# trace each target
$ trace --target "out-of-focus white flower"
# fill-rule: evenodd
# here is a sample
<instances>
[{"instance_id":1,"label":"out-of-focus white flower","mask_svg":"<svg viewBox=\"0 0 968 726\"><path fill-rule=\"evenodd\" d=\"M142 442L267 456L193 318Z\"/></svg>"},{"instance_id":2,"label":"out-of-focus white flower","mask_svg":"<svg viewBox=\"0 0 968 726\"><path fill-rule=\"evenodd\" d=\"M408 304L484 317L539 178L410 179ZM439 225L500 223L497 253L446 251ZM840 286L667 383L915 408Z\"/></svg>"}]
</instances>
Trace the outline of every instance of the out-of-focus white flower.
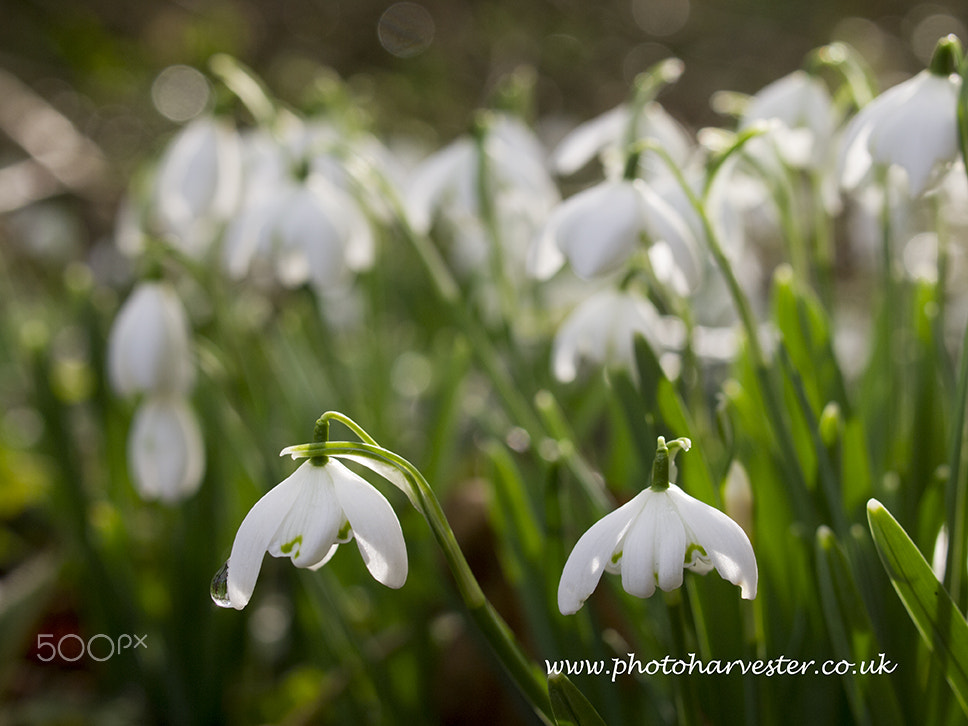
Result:
<instances>
[{"instance_id":1,"label":"out-of-focus white flower","mask_svg":"<svg viewBox=\"0 0 968 726\"><path fill-rule=\"evenodd\" d=\"M182 252L196 258L201 257L209 248L220 228L237 208L240 199L242 175L242 156L238 133L226 123L210 117L202 117L188 124L174 137L159 162L154 181L148 212L148 228Z\"/></svg>"},{"instance_id":2,"label":"out-of-focus white flower","mask_svg":"<svg viewBox=\"0 0 968 726\"><path fill-rule=\"evenodd\" d=\"M589 528L576 544L564 566L558 589L558 609L565 615L576 613L597 586L604 571L621 574L623 588L630 594L644 598L650 597L658 586L666 592L682 586L684 569L691 569L702 575L715 568L723 578L741 587L741 598L752 599L756 596L758 576L757 564L751 543L741 527L722 512L694 498L670 482L666 487L651 486Z\"/></svg>"},{"instance_id":3,"label":"out-of-focus white flower","mask_svg":"<svg viewBox=\"0 0 968 726\"><path fill-rule=\"evenodd\" d=\"M463 270L473 269L488 260L491 253L483 219L482 196L486 194L492 205L508 273L513 276L521 269L531 241L560 197L546 167L544 149L525 124L512 116L497 114L489 117L481 131L483 138L479 141L466 137L459 138L417 165L410 178L405 194L405 204L410 222L419 233L427 233L437 221L443 222L454 237L453 258L457 267Z\"/></svg>"},{"instance_id":4,"label":"out-of-focus white flower","mask_svg":"<svg viewBox=\"0 0 968 726\"><path fill-rule=\"evenodd\" d=\"M646 249L651 244L664 241L681 275L681 283L690 288L698 282L700 265L694 236L688 225L666 200L643 180L603 182L580 192L565 200L551 213L541 236L532 248L528 263L531 274L540 279L547 279L561 267L566 259L578 276L587 279L603 276L620 269L638 249Z\"/></svg>"},{"instance_id":5,"label":"out-of-focus white flower","mask_svg":"<svg viewBox=\"0 0 968 726\"><path fill-rule=\"evenodd\" d=\"M751 484L745 468L738 460L732 460L722 490L722 495L725 512L728 516L739 524L747 535L751 535L753 530L753 497Z\"/></svg>"},{"instance_id":6,"label":"out-of-focus white flower","mask_svg":"<svg viewBox=\"0 0 968 726\"><path fill-rule=\"evenodd\" d=\"M959 150L957 123L957 102L962 80L959 75L938 75L929 70L925 70L884 92L866 106L852 119L845 132L839 167L843 186L849 190L856 188L876 165L897 165L906 171L911 196L918 196L923 193L943 166L955 160Z\"/></svg>"},{"instance_id":7,"label":"out-of-focus white flower","mask_svg":"<svg viewBox=\"0 0 968 726\"><path fill-rule=\"evenodd\" d=\"M187 316L177 294L166 282L148 281L138 284L122 306L112 325L108 340L108 374L112 387L117 394L124 396L140 393L156 393L163 392L184 393L191 389L194 379L194 367Z\"/></svg>"},{"instance_id":8,"label":"out-of-focus white flower","mask_svg":"<svg viewBox=\"0 0 968 726\"><path fill-rule=\"evenodd\" d=\"M361 132L339 129L329 124L284 114L272 133L260 128L243 136L243 151L246 182L242 210L227 227L223 241L223 263L230 276L237 278L269 270L271 279L290 288L310 283L320 292L329 292L347 282L350 275L371 268L375 255L373 224L368 212L387 213L386 205L381 202L384 187L374 179L378 173L391 187L396 174L390 171L391 156L375 139Z\"/></svg>"},{"instance_id":9,"label":"out-of-focus white flower","mask_svg":"<svg viewBox=\"0 0 968 726\"><path fill-rule=\"evenodd\" d=\"M636 335L641 335L659 352L675 336L675 326L666 322L647 299L631 291L606 289L591 296L577 306L561 325L555 337L552 352L552 370L557 380L567 383L576 379L582 361L630 371L635 371L634 342Z\"/></svg>"},{"instance_id":10,"label":"out-of-focus white flower","mask_svg":"<svg viewBox=\"0 0 968 726\"><path fill-rule=\"evenodd\" d=\"M144 499L173 503L188 497L196 492L203 476L205 464L203 437L196 417L187 401L180 395L156 394L144 400L136 411L128 439L128 460L132 478L139 493Z\"/></svg>"},{"instance_id":11,"label":"out-of-focus white flower","mask_svg":"<svg viewBox=\"0 0 968 726\"><path fill-rule=\"evenodd\" d=\"M332 558L340 544L355 539L366 566L375 579L388 587L399 588L405 583L408 567L406 547L399 522L389 502L371 485L335 459L330 458L320 465L309 459L258 501L244 519L237 533L227 565L226 600L216 601L225 607L244 608L252 595L266 552L276 557L289 557L295 566L316 570Z\"/></svg>"},{"instance_id":12,"label":"out-of-focus white flower","mask_svg":"<svg viewBox=\"0 0 968 726\"><path fill-rule=\"evenodd\" d=\"M632 128L632 111L630 105L624 104L610 110L591 120L579 125L559 142L551 157L552 168L559 174L568 175L575 173L597 155L601 158L608 178L614 178L621 175L625 164L629 144L645 140L652 140L662 147L680 167L685 167L694 147L686 131L655 101L642 108ZM641 174L646 178L662 167L649 155L643 155Z\"/></svg>"},{"instance_id":13,"label":"out-of-focus white flower","mask_svg":"<svg viewBox=\"0 0 968 726\"><path fill-rule=\"evenodd\" d=\"M237 278L245 276L255 264L268 263L278 281L284 286L295 287L308 283L324 288L336 285L350 272L359 272L367 269L373 264L375 246L371 227L353 198L321 176L312 175L301 184L290 181L273 191L266 191L261 200L236 218L226 230L224 242L224 261L230 275Z\"/></svg>"},{"instance_id":14,"label":"out-of-focus white flower","mask_svg":"<svg viewBox=\"0 0 968 726\"><path fill-rule=\"evenodd\" d=\"M796 168L820 168L826 164L837 123L837 118L831 97L824 84L820 79L803 71L798 70L766 86L752 97L740 121L740 129L746 129L761 121L777 121L767 132L781 158L789 165Z\"/></svg>"}]
</instances>

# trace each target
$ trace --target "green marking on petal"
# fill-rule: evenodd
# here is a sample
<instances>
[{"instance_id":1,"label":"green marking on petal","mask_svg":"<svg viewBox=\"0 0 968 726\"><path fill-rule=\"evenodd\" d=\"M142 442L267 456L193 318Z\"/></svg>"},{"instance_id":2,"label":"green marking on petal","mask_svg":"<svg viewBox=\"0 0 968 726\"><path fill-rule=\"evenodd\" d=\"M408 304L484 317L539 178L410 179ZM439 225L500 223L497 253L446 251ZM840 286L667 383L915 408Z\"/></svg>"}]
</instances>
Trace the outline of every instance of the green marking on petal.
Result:
<instances>
[{"instance_id":1,"label":"green marking on petal","mask_svg":"<svg viewBox=\"0 0 968 726\"><path fill-rule=\"evenodd\" d=\"M291 540L291 541L280 546L280 550L283 554L288 555L296 548L302 544L303 538L301 534ZM298 556L298 548L295 555Z\"/></svg>"},{"instance_id":2,"label":"green marking on petal","mask_svg":"<svg viewBox=\"0 0 968 726\"><path fill-rule=\"evenodd\" d=\"M349 539L351 527L349 521L344 521L337 535L338 541L346 543Z\"/></svg>"},{"instance_id":3,"label":"green marking on petal","mask_svg":"<svg viewBox=\"0 0 968 726\"><path fill-rule=\"evenodd\" d=\"M707 558L708 556L703 547L697 543L690 543L685 551L684 562L686 565L693 563L697 559L693 556L698 552L700 558Z\"/></svg>"},{"instance_id":4,"label":"green marking on petal","mask_svg":"<svg viewBox=\"0 0 968 726\"><path fill-rule=\"evenodd\" d=\"M619 550L613 554L611 558L611 562L613 565L618 563L621 558L623 554L623 550Z\"/></svg>"}]
</instances>

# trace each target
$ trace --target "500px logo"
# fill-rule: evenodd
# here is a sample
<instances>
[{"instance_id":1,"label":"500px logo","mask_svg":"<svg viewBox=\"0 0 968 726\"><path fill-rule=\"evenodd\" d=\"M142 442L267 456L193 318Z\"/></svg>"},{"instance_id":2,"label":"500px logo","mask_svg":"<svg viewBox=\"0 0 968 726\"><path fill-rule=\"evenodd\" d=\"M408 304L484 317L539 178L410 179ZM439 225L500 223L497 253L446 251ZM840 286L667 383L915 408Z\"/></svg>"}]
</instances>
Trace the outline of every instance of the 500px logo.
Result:
<instances>
[{"instance_id":1,"label":"500px logo","mask_svg":"<svg viewBox=\"0 0 968 726\"><path fill-rule=\"evenodd\" d=\"M86 654L92 659L99 662L107 660L126 649L147 648L147 635L137 635L123 634L118 636L116 641L106 634L101 633L93 635L86 641L78 635L70 633L62 636L55 643L53 634L37 634L37 658L43 662L50 662L56 657L67 662L76 662Z\"/></svg>"}]
</instances>

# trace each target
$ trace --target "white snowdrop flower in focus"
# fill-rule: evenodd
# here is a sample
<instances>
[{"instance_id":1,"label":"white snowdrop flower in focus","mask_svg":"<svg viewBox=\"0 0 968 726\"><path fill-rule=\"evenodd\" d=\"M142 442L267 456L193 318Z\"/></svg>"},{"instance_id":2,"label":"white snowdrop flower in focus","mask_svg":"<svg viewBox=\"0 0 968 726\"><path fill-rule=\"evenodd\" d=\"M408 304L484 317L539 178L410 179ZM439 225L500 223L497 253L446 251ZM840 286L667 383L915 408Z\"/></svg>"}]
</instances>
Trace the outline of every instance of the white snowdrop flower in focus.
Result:
<instances>
[{"instance_id":1,"label":"white snowdrop flower in focus","mask_svg":"<svg viewBox=\"0 0 968 726\"><path fill-rule=\"evenodd\" d=\"M112 325L108 340L108 373L112 387L117 394L125 396L146 392L187 392L193 384L194 368L187 315L176 293L168 283L156 281L145 281L137 285L122 306Z\"/></svg>"},{"instance_id":2,"label":"white snowdrop flower in focus","mask_svg":"<svg viewBox=\"0 0 968 726\"><path fill-rule=\"evenodd\" d=\"M931 67L884 92L859 111L846 128L840 161L841 183L849 191L859 185L875 165L895 165L906 170L911 197L920 196L936 178L939 170L956 159L959 152L957 105L961 84L961 77L946 70L946 38L939 42Z\"/></svg>"},{"instance_id":3,"label":"white snowdrop flower in focus","mask_svg":"<svg viewBox=\"0 0 968 726\"><path fill-rule=\"evenodd\" d=\"M678 439L667 444L660 436L653 473L653 485L596 523L579 539L565 564L558 588L558 608L563 615L575 614L597 586L604 571L620 574L625 591L637 597L650 598L657 586L666 592L682 586L684 568L703 574L714 568L728 581L741 587L741 598L752 599L756 596L758 572L752 545L741 527L722 512L690 496L668 480L672 457L678 449L689 450L689 439Z\"/></svg>"},{"instance_id":4,"label":"white snowdrop flower in focus","mask_svg":"<svg viewBox=\"0 0 968 726\"><path fill-rule=\"evenodd\" d=\"M174 503L190 496L196 492L201 482L205 466L204 445L201 430L193 410L183 397L176 395L155 395L143 401L136 412L128 440L128 460L132 478L139 493L145 500L159 500L166 503Z\"/></svg>"},{"instance_id":5,"label":"white snowdrop flower in focus","mask_svg":"<svg viewBox=\"0 0 968 726\"><path fill-rule=\"evenodd\" d=\"M370 484L332 457L321 464L308 459L287 478L262 497L247 514L238 531L227 564L224 599L217 600L219 605L241 609L250 601L266 552L276 557L288 557L298 567L318 569L331 559L340 544L355 539L364 562L374 578L388 587L399 588L405 583L408 571L407 553L400 524L389 502Z\"/></svg>"}]
</instances>

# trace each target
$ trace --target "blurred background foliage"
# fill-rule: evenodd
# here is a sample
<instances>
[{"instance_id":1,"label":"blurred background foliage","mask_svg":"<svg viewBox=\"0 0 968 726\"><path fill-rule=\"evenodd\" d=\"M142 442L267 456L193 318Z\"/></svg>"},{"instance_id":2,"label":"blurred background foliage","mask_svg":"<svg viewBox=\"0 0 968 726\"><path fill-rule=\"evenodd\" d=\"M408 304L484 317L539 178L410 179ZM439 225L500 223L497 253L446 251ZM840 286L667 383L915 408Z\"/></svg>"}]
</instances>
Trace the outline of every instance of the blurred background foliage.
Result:
<instances>
[{"instance_id":1,"label":"blurred background foliage","mask_svg":"<svg viewBox=\"0 0 968 726\"><path fill-rule=\"evenodd\" d=\"M400 58L383 47L378 27L391 2L318 0L117 3L7 0L0 35L0 64L60 109L106 152L117 170L128 171L171 126L152 106L151 88L165 67L178 63L204 69L212 53L225 52L252 66L281 99L297 102L319 77L334 72L348 82L358 101L372 112L379 127L400 133L419 123L445 141L466 129L470 112L488 103L499 80L521 65L532 69L536 79L535 117L586 119L621 102L633 77L668 54L685 59L687 73L664 98L664 103L679 119L692 126L718 122L707 101L716 90L753 91L798 67L807 51L836 39L853 43L884 79L919 68L928 61L935 39L947 31L965 35L965 10L960 2L917 3L900 0L823 0L812 3L763 0L552 0L472 2L422 1L432 26L432 41L424 51ZM419 20L397 27L398 33L422 32Z\"/></svg>"}]
</instances>

